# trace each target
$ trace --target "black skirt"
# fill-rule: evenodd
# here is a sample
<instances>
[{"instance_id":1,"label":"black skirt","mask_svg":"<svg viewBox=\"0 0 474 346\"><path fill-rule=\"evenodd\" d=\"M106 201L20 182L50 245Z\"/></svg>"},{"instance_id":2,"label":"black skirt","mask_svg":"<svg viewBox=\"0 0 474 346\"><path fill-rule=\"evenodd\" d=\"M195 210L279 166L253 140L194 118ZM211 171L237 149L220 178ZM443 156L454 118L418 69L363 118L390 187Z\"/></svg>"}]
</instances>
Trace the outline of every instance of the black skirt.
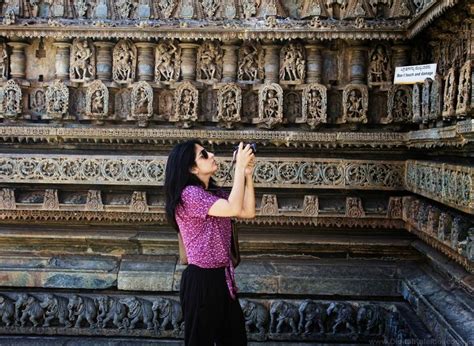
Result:
<instances>
[{"instance_id":1,"label":"black skirt","mask_svg":"<svg viewBox=\"0 0 474 346\"><path fill-rule=\"evenodd\" d=\"M239 346L247 344L244 316L238 300L231 299L226 282L225 273L225 268L220 268L206 269L190 264L184 271L182 275L180 287L180 298L183 311L185 326L185 345L190 346L232 345Z\"/></svg>"}]
</instances>

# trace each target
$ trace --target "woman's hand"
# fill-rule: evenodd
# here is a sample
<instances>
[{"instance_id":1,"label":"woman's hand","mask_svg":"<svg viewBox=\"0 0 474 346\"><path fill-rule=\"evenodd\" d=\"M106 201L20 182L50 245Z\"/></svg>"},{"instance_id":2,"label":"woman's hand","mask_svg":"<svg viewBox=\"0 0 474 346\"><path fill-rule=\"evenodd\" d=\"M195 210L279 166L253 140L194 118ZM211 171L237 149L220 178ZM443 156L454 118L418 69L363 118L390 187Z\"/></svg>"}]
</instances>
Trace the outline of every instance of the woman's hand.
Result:
<instances>
[{"instance_id":1,"label":"woman's hand","mask_svg":"<svg viewBox=\"0 0 474 346\"><path fill-rule=\"evenodd\" d=\"M246 169L254 158L255 157L251 148L250 144L247 144L244 148L242 142L240 142L236 155L236 169L242 169L246 170Z\"/></svg>"}]
</instances>

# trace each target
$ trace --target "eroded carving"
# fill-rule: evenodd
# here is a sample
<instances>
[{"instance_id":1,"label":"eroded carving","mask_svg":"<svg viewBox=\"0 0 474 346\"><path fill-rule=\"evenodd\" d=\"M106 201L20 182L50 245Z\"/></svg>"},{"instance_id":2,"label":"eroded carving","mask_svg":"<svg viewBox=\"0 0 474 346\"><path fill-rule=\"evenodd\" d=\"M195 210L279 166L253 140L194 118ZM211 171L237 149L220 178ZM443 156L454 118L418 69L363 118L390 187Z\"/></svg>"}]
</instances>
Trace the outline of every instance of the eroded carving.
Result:
<instances>
[{"instance_id":1,"label":"eroded carving","mask_svg":"<svg viewBox=\"0 0 474 346\"><path fill-rule=\"evenodd\" d=\"M357 197L347 197L346 200L346 214L344 214L348 217L365 217L365 212L363 208L361 199Z\"/></svg>"},{"instance_id":2,"label":"eroded carving","mask_svg":"<svg viewBox=\"0 0 474 346\"><path fill-rule=\"evenodd\" d=\"M15 120L19 117L22 111L22 92L20 86L13 80L8 80L3 89L3 101L0 108L0 115L2 114L7 119Z\"/></svg>"},{"instance_id":3,"label":"eroded carving","mask_svg":"<svg viewBox=\"0 0 474 346\"><path fill-rule=\"evenodd\" d=\"M62 119L68 113L69 101L69 89L62 80L56 80L52 85L48 86L45 96L46 100L46 107L47 119L51 119L58 120Z\"/></svg>"},{"instance_id":4,"label":"eroded carving","mask_svg":"<svg viewBox=\"0 0 474 346\"><path fill-rule=\"evenodd\" d=\"M384 45L379 44L375 48L370 51L369 56L368 81L369 86L381 85L386 83L390 83L392 78L391 65L388 52L388 48Z\"/></svg>"},{"instance_id":5,"label":"eroded carving","mask_svg":"<svg viewBox=\"0 0 474 346\"><path fill-rule=\"evenodd\" d=\"M180 75L181 59L181 49L177 42L173 41L169 41L167 42L163 42L157 45L155 53L155 81L177 81Z\"/></svg>"},{"instance_id":6,"label":"eroded carving","mask_svg":"<svg viewBox=\"0 0 474 346\"><path fill-rule=\"evenodd\" d=\"M368 108L368 90L366 86L362 85L353 84L349 84L344 88L343 95L343 116L341 122L344 123L367 123L368 120L367 116Z\"/></svg>"},{"instance_id":7,"label":"eroded carving","mask_svg":"<svg viewBox=\"0 0 474 346\"><path fill-rule=\"evenodd\" d=\"M137 60L137 49L135 45L132 41L128 40L120 40L116 45L113 50L113 79L115 82L123 84L131 83L135 80L135 76Z\"/></svg>"},{"instance_id":8,"label":"eroded carving","mask_svg":"<svg viewBox=\"0 0 474 346\"><path fill-rule=\"evenodd\" d=\"M220 81L222 77L223 59L223 52L221 47L218 43L212 42L205 42L199 47L197 55L197 79L205 81Z\"/></svg>"},{"instance_id":9,"label":"eroded carving","mask_svg":"<svg viewBox=\"0 0 474 346\"><path fill-rule=\"evenodd\" d=\"M109 93L108 89L101 80L95 80L88 86L86 94L86 113L90 119L94 120L100 124L109 117L109 113L108 115L109 109L108 110L109 102Z\"/></svg>"},{"instance_id":10,"label":"eroded carving","mask_svg":"<svg viewBox=\"0 0 474 346\"><path fill-rule=\"evenodd\" d=\"M174 101L175 99L175 108L174 115L170 117L170 121L176 122L180 125L185 128L189 128L197 121L198 117L197 113L198 101L198 90L192 83L188 82L183 82L182 84L181 82L175 91Z\"/></svg>"},{"instance_id":11,"label":"eroded carving","mask_svg":"<svg viewBox=\"0 0 474 346\"><path fill-rule=\"evenodd\" d=\"M252 42L246 42L239 48L238 61L238 81L248 81L252 82L259 81L263 80L264 76L264 52L260 44L257 42L250 41Z\"/></svg>"},{"instance_id":12,"label":"eroded carving","mask_svg":"<svg viewBox=\"0 0 474 346\"><path fill-rule=\"evenodd\" d=\"M404 85L394 85L389 89L388 100L388 106L387 104L388 113L386 118L382 119L382 123L388 124L389 123L401 123L410 122L412 119L412 102L411 87Z\"/></svg>"},{"instance_id":13,"label":"eroded carving","mask_svg":"<svg viewBox=\"0 0 474 346\"><path fill-rule=\"evenodd\" d=\"M308 124L311 129L315 129L319 124L327 122L327 88L323 85L315 83L306 86L303 91L302 100L302 116L296 119L296 123L304 123Z\"/></svg>"},{"instance_id":14,"label":"eroded carving","mask_svg":"<svg viewBox=\"0 0 474 346\"><path fill-rule=\"evenodd\" d=\"M462 67L460 71L458 89L457 95L456 112L456 116L459 118L470 114L471 110L471 104L472 82L472 67L473 63L472 60L468 60Z\"/></svg>"},{"instance_id":15,"label":"eroded carving","mask_svg":"<svg viewBox=\"0 0 474 346\"><path fill-rule=\"evenodd\" d=\"M298 84L304 82L306 69L305 52L303 45L294 43L290 43L283 47L280 53L280 72L279 70L280 83L285 84Z\"/></svg>"},{"instance_id":16,"label":"eroded carving","mask_svg":"<svg viewBox=\"0 0 474 346\"><path fill-rule=\"evenodd\" d=\"M7 51L7 47L5 43L1 42L0 45L0 80L7 80L8 76L9 58Z\"/></svg>"},{"instance_id":17,"label":"eroded carving","mask_svg":"<svg viewBox=\"0 0 474 346\"><path fill-rule=\"evenodd\" d=\"M148 120L152 117L153 113L153 90L151 86L146 81L142 81L135 84L132 89L132 95L131 99L132 103L131 108L131 119L137 121L139 127L144 127L148 125Z\"/></svg>"},{"instance_id":18,"label":"eroded carving","mask_svg":"<svg viewBox=\"0 0 474 346\"><path fill-rule=\"evenodd\" d=\"M10 209L8 210L16 209L16 203L15 199L14 190L9 188L2 188L0 191L0 209ZM2 171L6 169L8 167L2 166L0 169Z\"/></svg>"},{"instance_id":19,"label":"eroded carving","mask_svg":"<svg viewBox=\"0 0 474 346\"><path fill-rule=\"evenodd\" d=\"M83 82L92 80L95 78L96 62L96 58L95 47L90 40L86 39L82 39L76 38L73 42L71 51L70 60L70 77L71 81L76 82Z\"/></svg>"},{"instance_id":20,"label":"eroded carving","mask_svg":"<svg viewBox=\"0 0 474 346\"><path fill-rule=\"evenodd\" d=\"M242 95L241 89L238 85L234 84L227 84L220 88L219 87L218 96L218 113L215 121L219 122L220 126L230 129L234 127L238 123L241 121Z\"/></svg>"},{"instance_id":21,"label":"eroded carving","mask_svg":"<svg viewBox=\"0 0 474 346\"><path fill-rule=\"evenodd\" d=\"M259 93L258 119L253 119L253 123L260 124L258 125L267 128L272 128L279 124L283 123L283 91L280 85L275 83L269 83L260 88Z\"/></svg>"},{"instance_id":22,"label":"eroded carving","mask_svg":"<svg viewBox=\"0 0 474 346\"><path fill-rule=\"evenodd\" d=\"M443 108L442 115L444 119L448 119L452 118L455 114L456 90L457 92L456 83L456 72L455 68L450 68L445 78L444 94L443 99Z\"/></svg>"}]
</instances>

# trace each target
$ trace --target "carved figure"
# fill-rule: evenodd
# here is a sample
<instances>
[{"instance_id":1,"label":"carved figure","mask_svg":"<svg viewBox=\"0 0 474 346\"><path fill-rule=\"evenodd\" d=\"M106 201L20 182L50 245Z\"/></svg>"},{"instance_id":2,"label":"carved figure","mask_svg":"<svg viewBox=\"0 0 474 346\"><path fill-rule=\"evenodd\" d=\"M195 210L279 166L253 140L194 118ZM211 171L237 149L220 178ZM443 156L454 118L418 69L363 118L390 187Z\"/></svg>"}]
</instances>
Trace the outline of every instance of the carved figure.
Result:
<instances>
[{"instance_id":1,"label":"carved figure","mask_svg":"<svg viewBox=\"0 0 474 346\"><path fill-rule=\"evenodd\" d=\"M325 2L322 0L303 0L300 9L300 17L304 19L306 19L314 17L318 17L325 18L329 17L329 13L328 13Z\"/></svg>"},{"instance_id":2,"label":"carved figure","mask_svg":"<svg viewBox=\"0 0 474 346\"><path fill-rule=\"evenodd\" d=\"M94 79L95 75L96 59L95 48L93 44L89 40L76 38L73 42L71 51L70 60L70 77L71 81L77 82L81 82L88 81Z\"/></svg>"},{"instance_id":3,"label":"carved figure","mask_svg":"<svg viewBox=\"0 0 474 346\"><path fill-rule=\"evenodd\" d=\"M256 6L255 0L242 0L242 10L243 16L245 19L249 19L250 18L256 14L257 7Z\"/></svg>"},{"instance_id":4,"label":"carved figure","mask_svg":"<svg viewBox=\"0 0 474 346\"><path fill-rule=\"evenodd\" d=\"M257 17L267 17L272 16L283 17L287 17L288 15L287 11L281 1L282 0L259 0L261 1L256 1L257 9L256 13Z\"/></svg>"},{"instance_id":5,"label":"carved figure","mask_svg":"<svg viewBox=\"0 0 474 346\"><path fill-rule=\"evenodd\" d=\"M14 321L15 315L15 305L14 301L9 298L5 296L0 296L0 314L2 322L8 327L12 326L15 320Z\"/></svg>"},{"instance_id":6,"label":"carved figure","mask_svg":"<svg viewBox=\"0 0 474 346\"><path fill-rule=\"evenodd\" d=\"M0 209L5 209L7 210L16 209L16 203L15 199L14 190L12 189L6 188L2 188L0 191ZM4 167L0 167L0 170L5 171Z\"/></svg>"},{"instance_id":7,"label":"carved figure","mask_svg":"<svg viewBox=\"0 0 474 346\"><path fill-rule=\"evenodd\" d=\"M146 81L142 81L135 84L132 89L132 111L131 113L132 119L137 120L140 127L144 127L147 126L149 120L153 114L153 89Z\"/></svg>"},{"instance_id":8,"label":"carved figure","mask_svg":"<svg viewBox=\"0 0 474 346\"><path fill-rule=\"evenodd\" d=\"M260 44L253 42L247 42L239 48L238 62L238 81L261 81L264 77L264 57L263 50Z\"/></svg>"},{"instance_id":9,"label":"carved figure","mask_svg":"<svg viewBox=\"0 0 474 346\"><path fill-rule=\"evenodd\" d=\"M280 82L289 83L287 82L296 83L303 83L305 76L305 60L304 47L300 44L290 43L282 49L280 56L280 69L279 73L280 77Z\"/></svg>"},{"instance_id":10,"label":"carved figure","mask_svg":"<svg viewBox=\"0 0 474 346\"><path fill-rule=\"evenodd\" d=\"M272 194L265 194L262 196L261 209L261 215L277 215L278 213L278 204L276 195Z\"/></svg>"},{"instance_id":11,"label":"carved figure","mask_svg":"<svg viewBox=\"0 0 474 346\"><path fill-rule=\"evenodd\" d=\"M139 4L139 2L138 1L130 0L118 0L114 2L115 6L115 14L117 18L122 19L132 19L135 12Z\"/></svg>"},{"instance_id":12,"label":"carved figure","mask_svg":"<svg viewBox=\"0 0 474 346\"><path fill-rule=\"evenodd\" d=\"M368 90L366 86L362 85L353 84L349 84L344 88L343 95L343 114L342 123L367 123L368 99Z\"/></svg>"},{"instance_id":13,"label":"carved figure","mask_svg":"<svg viewBox=\"0 0 474 346\"><path fill-rule=\"evenodd\" d=\"M429 119L432 120L436 120L441 117L442 107L442 78L440 75L436 75L431 85L430 100L430 112Z\"/></svg>"},{"instance_id":14,"label":"carved figure","mask_svg":"<svg viewBox=\"0 0 474 346\"><path fill-rule=\"evenodd\" d=\"M57 191L56 189L46 189L44 194L43 209L48 210L58 210L59 208L59 203Z\"/></svg>"},{"instance_id":15,"label":"carved figure","mask_svg":"<svg viewBox=\"0 0 474 346\"><path fill-rule=\"evenodd\" d=\"M64 115L66 115L68 111L69 101L69 89L62 80L56 80L52 85L48 86L45 96L46 98L46 110L48 118L57 120L62 119Z\"/></svg>"},{"instance_id":16,"label":"carved figure","mask_svg":"<svg viewBox=\"0 0 474 346\"><path fill-rule=\"evenodd\" d=\"M176 6L176 1L174 0L159 0L155 3L158 7L162 17L166 19L170 18Z\"/></svg>"},{"instance_id":17,"label":"carved figure","mask_svg":"<svg viewBox=\"0 0 474 346\"><path fill-rule=\"evenodd\" d=\"M387 117L381 120L381 122L386 124L391 123L400 123L407 122L411 121L412 117L412 99L411 90L410 86L404 85L394 85L389 89L388 100L388 106L387 104L388 112Z\"/></svg>"},{"instance_id":18,"label":"carved figure","mask_svg":"<svg viewBox=\"0 0 474 346\"><path fill-rule=\"evenodd\" d=\"M108 89L101 80L94 80L88 87L86 93L86 113L91 119L96 120L100 123L108 117L108 113L109 95Z\"/></svg>"},{"instance_id":19,"label":"carved figure","mask_svg":"<svg viewBox=\"0 0 474 346\"><path fill-rule=\"evenodd\" d=\"M179 85L175 91L175 108L174 115L170 117L170 121L179 122L183 127L188 128L192 126L194 122L198 119L197 113L198 99L198 91L196 87L189 82L184 82L179 84Z\"/></svg>"},{"instance_id":20,"label":"carved figure","mask_svg":"<svg viewBox=\"0 0 474 346\"><path fill-rule=\"evenodd\" d=\"M368 85L378 85L391 82L391 66L389 58L387 52L387 48L384 46L379 44L373 49L369 55L370 59L368 71Z\"/></svg>"},{"instance_id":21,"label":"carved figure","mask_svg":"<svg viewBox=\"0 0 474 346\"><path fill-rule=\"evenodd\" d=\"M438 223L437 237L440 241L444 241L449 240L452 227L452 220L451 215L445 212L441 212Z\"/></svg>"},{"instance_id":22,"label":"carved figure","mask_svg":"<svg viewBox=\"0 0 474 346\"><path fill-rule=\"evenodd\" d=\"M34 111L35 113L42 114L46 111L46 98L45 93L43 89L35 89L30 96L30 109Z\"/></svg>"},{"instance_id":23,"label":"carved figure","mask_svg":"<svg viewBox=\"0 0 474 346\"><path fill-rule=\"evenodd\" d=\"M88 190L86 201L84 208L85 210L92 211L102 211L104 208L101 197L101 192L98 190Z\"/></svg>"},{"instance_id":24,"label":"carved figure","mask_svg":"<svg viewBox=\"0 0 474 346\"><path fill-rule=\"evenodd\" d=\"M28 318L33 325L33 327L38 327L41 321L44 317L44 311L39 302L36 298L27 294L20 294L15 302L15 319L16 323L19 323L21 327L25 327ZM21 316L19 315L21 310Z\"/></svg>"},{"instance_id":25,"label":"carved figure","mask_svg":"<svg viewBox=\"0 0 474 346\"><path fill-rule=\"evenodd\" d=\"M13 80L8 80L3 89L3 102L4 100L3 108L3 112L5 117L9 119L15 119L21 114L22 106L21 108L22 93L21 89L17 83Z\"/></svg>"},{"instance_id":26,"label":"carved figure","mask_svg":"<svg viewBox=\"0 0 474 346\"><path fill-rule=\"evenodd\" d=\"M74 295L69 298L68 306L69 314L69 319L71 322L75 320L74 328L80 328L82 320L86 320L89 324L89 328L96 328L97 324L96 321L98 313L98 306L97 302L93 299L88 297Z\"/></svg>"},{"instance_id":27,"label":"carved figure","mask_svg":"<svg viewBox=\"0 0 474 346\"><path fill-rule=\"evenodd\" d=\"M272 128L279 124L283 122L283 91L280 85L275 83L266 84L260 89L259 94L259 116L257 119L253 119L253 122L258 124L263 127L268 128Z\"/></svg>"},{"instance_id":28,"label":"carved figure","mask_svg":"<svg viewBox=\"0 0 474 346\"><path fill-rule=\"evenodd\" d=\"M300 320L298 329L300 333L304 333L306 335L315 332L316 328L318 329L318 333L322 334L326 332L325 327L326 317L326 311L324 307L321 303L317 303L311 300L306 300L300 304L299 310Z\"/></svg>"},{"instance_id":29,"label":"carved figure","mask_svg":"<svg viewBox=\"0 0 474 346\"><path fill-rule=\"evenodd\" d=\"M394 19L399 18L406 18L411 16L414 10L411 1L407 0L394 0L390 6L389 17Z\"/></svg>"},{"instance_id":30,"label":"carved figure","mask_svg":"<svg viewBox=\"0 0 474 346\"><path fill-rule=\"evenodd\" d=\"M341 7L341 19L369 18L374 18L375 16L372 6L370 4L369 0L343 0Z\"/></svg>"},{"instance_id":31,"label":"carved figure","mask_svg":"<svg viewBox=\"0 0 474 346\"><path fill-rule=\"evenodd\" d=\"M385 320L382 308L380 306L371 304L367 304L360 307L357 312L357 329L359 334L366 334L364 335L373 334L382 335L383 333Z\"/></svg>"},{"instance_id":32,"label":"carved figure","mask_svg":"<svg viewBox=\"0 0 474 346\"><path fill-rule=\"evenodd\" d=\"M445 78L445 85L443 101L443 110L442 114L443 118L448 119L455 115L455 111L456 91L457 90L456 86L456 82L455 67L449 69L447 76Z\"/></svg>"},{"instance_id":33,"label":"carved figure","mask_svg":"<svg viewBox=\"0 0 474 346\"><path fill-rule=\"evenodd\" d=\"M220 81L222 77L223 53L221 47L217 43L211 42L206 42L199 47L197 59L197 79L199 80Z\"/></svg>"},{"instance_id":34,"label":"carved figure","mask_svg":"<svg viewBox=\"0 0 474 346\"><path fill-rule=\"evenodd\" d=\"M301 118L296 118L296 123L305 123L309 125L311 129L316 128L319 124L327 122L327 88L323 85L314 83L307 85L303 91L302 100L302 114Z\"/></svg>"},{"instance_id":35,"label":"carved figure","mask_svg":"<svg viewBox=\"0 0 474 346\"><path fill-rule=\"evenodd\" d=\"M153 303L152 307L153 315L153 320L156 328L160 325L159 329L162 331L166 330L171 323L172 327L175 333L178 333L184 328L182 310L180 304L176 301L172 299L161 298L157 298Z\"/></svg>"},{"instance_id":36,"label":"carved figure","mask_svg":"<svg viewBox=\"0 0 474 346\"><path fill-rule=\"evenodd\" d=\"M388 206L387 211L387 216L390 218L402 218L402 198L400 197L390 197Z\"/></svg>"},{"instance_id":37,"label":"carved figure","mask_svg":"<svg viewBox=\"0 0 474 346\"><path fill-rule=\"evenodd\" d=\"M218 113L215 120L219 122L219 124L229 129L233 127L235 123L239 123L241 120L242 94L241 89L238 85L234 84L227 84L219 89L218 94Z\"/></svg>"},{"instance_id":38,"label":"carved figure","mask_svg":"<svg viewBox=\"0 0 474 346\"><path fill-rule=\"evenodd\" d=\"M206 18L211 18L215 17L216 13L220 6L220 1L214 0L202 0L201 3L203 10L204 14L208 17Z\"/></svg>"},{"instance_id":39,"label":"carved figure","mask_svg":"<svg viewBox=\"0 0 474 346\"><path fill-rule=\"evenodd\" d=\"M137 49L135 45L129 40L120 40L114 48L113 53L113 80L118 83L130 83L134 81L135 77L137 54Z\"/></svg>"},{"instance_id":40,"label":"carved figure","mask_svg":"<svg viewBox=\"0 0 474 346\"><path fill-rule=\"evenodd\" d=\"M349 217L356 217L356 218L365 216L365 212L363 208L361 199L356 197L347 197L346 200L346 216Z\"/></svg>"},{"instance_id":41,"label":"carved figure","mask_svg":"<svg viewBox=\"0 0 474 346\"><path fill-rule=\"evenodd\" d=\"M0 79L5 80L8 78L8 73L9 59L7 51L7 47L5 43L0 43Z\"/></svg>"},{"instance_id":42,"label":"carved figure","mask_svg":"<svg viewBox=\"0 0 474 346\"><path fill-rule=\"evenodd\" d=\"M413 123L420 123L422 122L421 109L421 98L420 85L418 84L414 84L413 87L412 97L413 117Z\"/></svg>"},{"instance_id":43,"label":"carved figure","mask_svg":"<svg viewBox=\"0 0 474 346\"><path fill-rule=\"evenodd\" d=\"M332 302L329 306L327 310L327 314L332 321L332 334L335 335L338 329L346 331L352 334L357 332L355 327L356 323L356 319L355 312L352 306L348 303Z\"/></svg>"},{"instance_id":44,"label":"carved figure","mask_svg":"<svg viewBox=\"0 0 474 346\"><path fill-rule=\"evenodd\" d=\"M155 53L155 81L176 81L179 79L181 62L181 49L177 42L173 41L164 42L157 45Z\"/></svg>"},{"instance_id":45,"label":"carved figure","mask_svg":"<svg viewBox=\"0 0 474 346\"><path fill-rule=\"evenodd\" d=\"M457 97L456 110L456 116L459 118L466 115L470 112L471 107L472 75L472 60L468 60L462 67L460 71Z\"/></svg>"},{"instance_id":46,"label":"carved figure","mask_svg":"<svg viewBox=\"0 0 474 346\"><path fill-rule=\"evenodd\" d=\"M319 201L317 196L311 195L305 195L304 198L303 204L302 213L304 216L313 217L318 215L319 211Z\"/></svg>"},{"instance_id":47,"label":"carved figure","mask_svg":"<svg viewBox=\"0 0 474 346\"><path fill-rule=\"evenodd\" d=\"M270 309L270 333L283 333L284 329L288 328L293 335L298 333L299 316L299 312L297 307L290 303L281 300L272 302Z\"/></svg>"},{"instance_id":48,"label":"carved figure","mask_svg":"<svg viewBox=\"0 0 474 346\"><path fill-rule=\"evenodd\" d=\"M422 91L422 107L421 105L422 113L422 121L423 123L427 123L430 119L430 97L432 80L430 78L426 78L424 81Z\"/></svg>"},{"instance_id":49,"label":"carved figure","mask_svg":"<svg viewBox=\"0 0 474 346\"><path fill-rule=\"evenodd\" d=\"M41 308L45 309L45 319L43 327L49 327L52 320L57 319L61 325L67 327L71 327L72 323L69 321L68 300L66 298L50 294L48 294L40 304Z\"/></svg>"},{"instance_id":50,"label":"carved figure","mask_svg":"<svg viewBox=\"0 0 474 346\"><path fill-rule=\"evenodd\" d=\"M128 313L127 317L130 321L129 329L135 329L136 324L141 321L145 324L148 330L152 330L154 326L153 322L153 318L152 303L143 299L132 297L127 297L119 300L121 304L127 305L128 309Z\"/></svg>"},{"instance_id":51,"label":"carved figure","mask_svg":"<svg viewBox=\"0 0 474 346\"><path fill-rule=\"evenodd\" d=\"M148 211L148 208L146 196L146 192L142 191L134 191L132 195L131 201L130 204L130 210L134 212L139 212L139 213Z\"/></svg>"},{"instance_id":52,"label":"carved figure","mask_svg":"<svg viewBox=\"0 0 474 346\"><path fill-rule=\"evenodd\" d=\"M125 329L129 326L129 321L127 317L127 307L118 300L120 299L116 299L105 296L106 297L98 297L98 309L99 313L97 319L98 325L102 328L106 328L108 322L112 321L115 327L119 329Z\"/></svg>"},{"instance_id":53,"label":"carved figure","mask_svg":"<svg viewBox=\"0 0 474 346\"><path fill-rule=\"evenodd\" d=\"M245 299L241 299L240 302L244 316L245 320L245 324L247 333L256 333L259 339L264 339L269 320L269 314L267 309L262 304Z\"/></svg>"},{"instance_id":54,"label":"carved figure","mask_svg":"<svg viewBox=\"0 0 474 346\"><path fill-rule=\"evenodd\" d=\"M430 206L430 207L428 211L428 215L426 228L426 232L430 233L434 235L437 235L438 231L438 224L440 216L440 211L436 207Z\"/></svg>"},{"instance_id":55,"label":"carved figure","mask_svg":"<svg viewBox=\"0 0 474 346\"><path fill-rule=\"evenodd\" d=\"M465 219L460 216L455 216L452 222L451 235L451 240L450 244L452 249L457 250L458 250L458 246L459 242L464 241L467 237L467 233L468 225Z\"/></svg>"}]
</instances>

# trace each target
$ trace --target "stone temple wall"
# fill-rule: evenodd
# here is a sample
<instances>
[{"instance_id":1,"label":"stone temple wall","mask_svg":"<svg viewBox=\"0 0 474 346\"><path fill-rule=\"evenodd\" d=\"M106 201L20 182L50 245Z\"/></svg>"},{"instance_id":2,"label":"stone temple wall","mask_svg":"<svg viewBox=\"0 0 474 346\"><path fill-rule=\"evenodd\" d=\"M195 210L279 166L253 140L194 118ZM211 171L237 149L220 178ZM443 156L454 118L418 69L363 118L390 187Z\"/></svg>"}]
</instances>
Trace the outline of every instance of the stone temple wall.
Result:
<instances>
[{"instance_id":1,"label":"stone temple wall","mask_svg":"<svg viewBox=\"0 0 474 346\"><path fill-rule=\"evenodd\" d=\"M215 178L221 186L230 187L229 171L233 147L241 141L257 143L258 159L254 174L257 198L257 218L237 221L243 261L236 273L250 341L266 341L352 343L394 343L439 342L453 345L474 342L472 305L474 260L473 71L474 45L472 23L474 8L470 1L354 0L225 0L117 0L3 0L0 11L0 341L16 335L34 335L43 340L106 336L139 344L155 337L163 341L182 338L183 324L177 292L183 266L177 263L177 236L165 221L163 187L167 153L176 142L196 138L217 155L219 170ZM415 85L393 85L394 67L437 62L437 76Z\"/></svg>"}]
</instances>

